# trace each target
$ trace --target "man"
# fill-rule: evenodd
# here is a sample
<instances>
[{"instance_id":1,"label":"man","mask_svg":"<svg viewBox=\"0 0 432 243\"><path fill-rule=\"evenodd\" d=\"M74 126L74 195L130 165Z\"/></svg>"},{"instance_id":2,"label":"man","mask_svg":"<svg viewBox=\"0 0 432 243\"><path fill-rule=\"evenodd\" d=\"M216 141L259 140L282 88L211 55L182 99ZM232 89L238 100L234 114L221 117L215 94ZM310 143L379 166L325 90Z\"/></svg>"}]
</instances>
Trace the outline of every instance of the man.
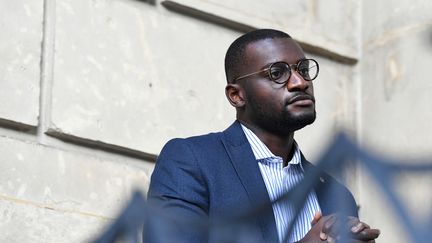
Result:
<instances>
[{"instance_id":1,"label":"man","mask_svg":"<svg viewBox=\"0 0 432 243\"><path fill-rule=\"evenodd\" d=\"M227 82L225 92L229 102L236 110L237 120L223 132L188 138L172 140L165 145L158 159L151 180L148 196L149 204L155 207L153 212L161 212L147 227L146 238L156 242L334 242L342 236L349 236L349 242L373 242L380 232L359 221L355 202L350 192L328 175L323 174L318 185L309 193L296 221L292 233L287 236L289 224L293 221L295 216L292 205L288 202L278 199L303 178L305 171L312 166L302 155L293 137L294 132L314 122L316 114L312 80L317 77L319 69L318 64L315 60L306 58L300 46L287 34L276 30L264 29L250 32L240 37L232 43L227 52L225 60L225 67ZM347 216L338 215L339 211L337 202L343 200ZM339 191L338 197L332 192ZM177 222L174 226L167 222Z\"/></svg>"}]
</instances>

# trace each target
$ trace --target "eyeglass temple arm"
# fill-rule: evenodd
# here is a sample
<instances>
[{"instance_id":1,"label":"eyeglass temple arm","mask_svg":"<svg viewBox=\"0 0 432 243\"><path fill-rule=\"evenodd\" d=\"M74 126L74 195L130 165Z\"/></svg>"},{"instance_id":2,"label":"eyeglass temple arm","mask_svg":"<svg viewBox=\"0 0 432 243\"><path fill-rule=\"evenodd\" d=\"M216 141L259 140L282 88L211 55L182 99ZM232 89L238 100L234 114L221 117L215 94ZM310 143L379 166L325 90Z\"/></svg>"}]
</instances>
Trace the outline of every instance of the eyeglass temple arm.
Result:
<instances>
[{"instance_id":1,"label":"eyeglass temple arm","mask_svg":"<svg viewBox=\"0 0 432 243\"><path fill-rule=\"evenodd\" d=\"M265 69L255 72L241 76L234 79L233 82L234 82L241 79L254 75L264 72L268 71L269 68L265 68Z\"/></svg>"}]
</instances>

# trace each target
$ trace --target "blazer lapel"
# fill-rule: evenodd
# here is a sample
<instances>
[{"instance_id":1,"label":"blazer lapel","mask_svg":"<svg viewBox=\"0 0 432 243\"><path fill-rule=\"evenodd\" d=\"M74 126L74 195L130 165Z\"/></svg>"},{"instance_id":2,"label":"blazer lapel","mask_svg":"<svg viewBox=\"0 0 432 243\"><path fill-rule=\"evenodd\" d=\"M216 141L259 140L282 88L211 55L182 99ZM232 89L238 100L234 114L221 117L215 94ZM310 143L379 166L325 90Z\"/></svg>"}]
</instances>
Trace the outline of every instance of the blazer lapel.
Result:
<instances>
[{"instance_id":1,"label":"blazer lapel","mask_svg":"<svg viewBox=\"0 0 432 243\"><path fill-rule=\"evenodd\" d=\"M234 167L238 176L240 179L249 197L250 202L253 208L260 208L258 219L262 231L263 237L265 242L278 242L278 237L276 225L270 199L257 163L253 154L252 150L242 129L240 123L236 120L228 129L224 131L222 141Z\"/></svg>"},{"instance_id":2,"label":"blazer lapel","mask_svg":"<svg viewBox=\"0 0 432 243\"><path fill-rule=\"evenodd\" d=\"M357 205L354 199L349 191L343 185L339 183L333 178L329 175L323 171L319 171L319 179L315 185L314 190L317 196L318 202L320 206L323 215L327 215L335 213L339 213L346 214L351 216L358 217ZM306 171L306 172L314 167L317 168L305 159L302 154L302 162Z\"/></svg>"}]
</instances>

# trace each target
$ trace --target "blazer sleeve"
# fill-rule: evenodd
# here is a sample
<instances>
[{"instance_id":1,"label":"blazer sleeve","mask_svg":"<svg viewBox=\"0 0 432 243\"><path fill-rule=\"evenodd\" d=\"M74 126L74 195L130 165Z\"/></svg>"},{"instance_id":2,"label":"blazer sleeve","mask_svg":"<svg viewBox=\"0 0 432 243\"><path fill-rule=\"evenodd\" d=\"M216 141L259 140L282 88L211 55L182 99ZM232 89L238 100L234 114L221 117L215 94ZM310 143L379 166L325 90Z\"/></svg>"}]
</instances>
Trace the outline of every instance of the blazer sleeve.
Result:
<instances>
[{"instance_id":1,"label":"blazer sleeve","mask_svg":"<svg viewBox=\"0 0 432 243\"><path fill-rule=\"evenodd\" d=\"M157 161L152 175L147 198L148 205L150 209L144 232L144 240L151 243L162 242L186 242L190 243L199 242L208 242L207 238L208 200L208 192L206 184L191 146L186 139L175 139L168 142L163 148Z\"/></svg>"},{"instance_id":2,"label":"blazer sleeve","mask_svg":"<svg viewBox=\"0 0 432 243\"><path fill-rule=\"evenodd\" d=\"M323 172L322 177L323 179L315 189L318 199L323 215L326 215L335 213L339 213L350 216L358 217L358 210L356 202L352 194L345 186L340 183L335 179L329 175Z\"/></svg>"},{"instance_id":3,"label":"blazer sleeve","mask_svg":"<svg viewBox=\"0 0 432 243\"><path fill-rule=\"evenodd\" d=\"M339 182L334 178L325 172L319 169L304 158L302 154L302 162L304 163L306 171L306 179L311 170L317 170L319 179L317 184L314 187L315 192L323 215L327 215L331 214L336 213L344 214L349 216L353 216L358 218L358 210L356 202L352 194L344 185Z\"/></svg>"}]
</instances>

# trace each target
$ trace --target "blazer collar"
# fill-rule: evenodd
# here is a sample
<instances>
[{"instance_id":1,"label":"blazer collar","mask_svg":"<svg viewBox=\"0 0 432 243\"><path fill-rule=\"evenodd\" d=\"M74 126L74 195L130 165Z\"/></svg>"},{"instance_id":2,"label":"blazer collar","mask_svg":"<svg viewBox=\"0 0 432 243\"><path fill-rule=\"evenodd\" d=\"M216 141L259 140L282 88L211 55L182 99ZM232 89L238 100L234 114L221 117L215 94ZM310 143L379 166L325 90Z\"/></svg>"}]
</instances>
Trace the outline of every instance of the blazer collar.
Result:
<instances>
[{"instance_id":1,"label":"blazer collar","mask_svg":"<svg viewBox=\"0 0 432 243\"><path fill-rule=\"evenodd\" d=\"M270 199L257 162L254 156L251 148L239 122L236 121L222 133L222 141L238 176L247 193L253 209L260 207L258 219L262 232L263 237L265 242L278 242L278 237L276 225Z\"/></svg>"}]
</instances>

